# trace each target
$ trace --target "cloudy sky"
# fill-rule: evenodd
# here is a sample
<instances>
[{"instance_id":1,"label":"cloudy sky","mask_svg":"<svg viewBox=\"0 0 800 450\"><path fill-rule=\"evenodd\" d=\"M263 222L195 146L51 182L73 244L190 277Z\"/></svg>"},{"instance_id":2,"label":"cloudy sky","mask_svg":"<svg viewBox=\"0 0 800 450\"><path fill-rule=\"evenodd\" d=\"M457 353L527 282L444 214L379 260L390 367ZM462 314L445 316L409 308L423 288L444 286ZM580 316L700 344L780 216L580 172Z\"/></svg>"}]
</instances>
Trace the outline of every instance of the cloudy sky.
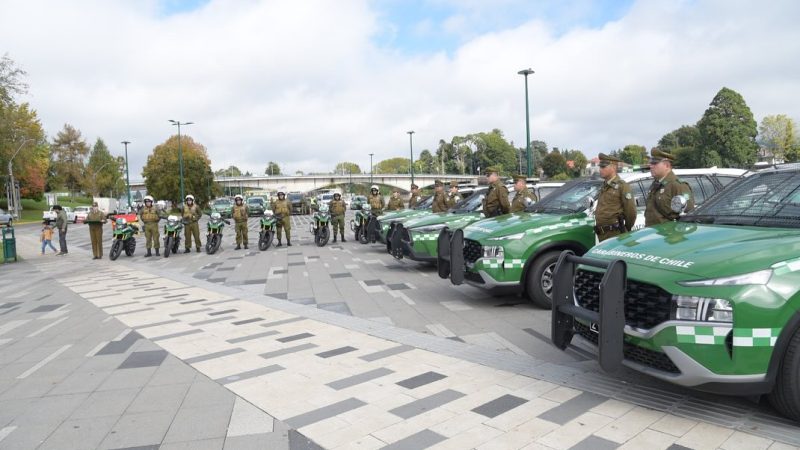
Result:
<instances>
[{"instance_id":1,"label":"cloudy sky","mask_svg":"<svg viewBox=\"0 0 800 450\"><path fill-rule=\"evenodd\" d=\"M589 157L630 144L653 146L663 134L682 125L696 122L721 86L741 92L759 122L767 114L786 114L800 120L800 2L775 0L640 0L295 0L0 0L0 54L6 53L28 74L29 94L18 100L31 102L51 139L67 122L78 128L91 144L100 136L117 154L122 152L121 140L130 140L131 176L136 178L151 149L176 132L167 119L196 122L181 130L207 147L215 170L232 164L260 175L269 160L277 161L285 172L328 172L340 161L352 161L367 169L371 152L375 161L409 154L408 130L413 130L415 156L423 149L435 149L439 139L498 128L519 147L525 143L524 79L516 72L530 66L531 137L556 147L582 149Z\"/></svg>"}]
</instances>

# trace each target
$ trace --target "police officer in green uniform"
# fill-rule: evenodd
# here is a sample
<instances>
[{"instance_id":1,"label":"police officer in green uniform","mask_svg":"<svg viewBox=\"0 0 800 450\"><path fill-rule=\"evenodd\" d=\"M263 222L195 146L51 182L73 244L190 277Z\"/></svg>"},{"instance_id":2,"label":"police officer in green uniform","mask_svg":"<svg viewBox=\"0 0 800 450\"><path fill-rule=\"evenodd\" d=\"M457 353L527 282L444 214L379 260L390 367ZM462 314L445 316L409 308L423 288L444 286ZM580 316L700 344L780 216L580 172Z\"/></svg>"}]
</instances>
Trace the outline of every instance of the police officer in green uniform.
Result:
<instances>
[{"instance_id":1,"label":"police officer in green uniform","mask_svg":"<svg viewBox=\"0 0 800 450\"><path fill-rule=\"evenodd\" d=\"M153 204L153 198L149 195L144 198L144 205L139 214L139 219L144 223L144 227L146 242L146 252L145 257L151 257L151 248L155 248L155 255L160 256L159 252L160 244L160 235L158 223L165 215Z\"/></svg>"},{"instance_id":2,"label":"police officer in green uniform","mask_svg":"<svg viewBox=\"0 0 800 450\"><path fill-rule=\"evenodd\" d=\"M193 195L190 194L185 196L185 202L182 208L182 214L185 230L185 249L184 253L190 253L192 237L193 235L196 246L196 250L199 254L201 250L199 225L198 222L202 215L202 211L200 210L199 206L195 204L195 200Z\"/></svg>"},{"instance_id":3,"label":"police officer in green uniform","mask_svg":"<svg viewBox=\"0 0 800 450\"><path fill-rule=\"evenodd\" d=\"M104 212L99 209L97 201L93 203L85 221L89 226L90 237L93 255L93 259L102 259L102 244L103 226L106 222L106 218Z\"/></svg>"},{"instance_id":4,"label":"police officer in green uniform","mask_svg":"<svg viewBox=\"0 0 800 450\"><path fill-rule=\"evenodd\" d=\"M483 213L486 218L493 217L510 213L510 203L508 199L508 191L499 178L500 172L499 167L492 166L487 168L485 172L489 186L483 202Z\"/></svg>"},{"instance_id":5,"label":"police officer in green uniform","mask_svg":"<svg viewBox=\"0 0 800 450\"><path fill-rule=\"evenodd\" d=\"M413 209L418 206L419 200L419 187L415 184L411 183L411 196L408 203L408 207L409 209Z\"/></svg>"},{"instance_id":6,"label":"police officer in green uniform","mask_svg":"<svg viewBox=\"0 0 800 450\"><path fill-rule=\"evenodd\" d=\"M637 211L634 198L630 186L617 175L618 164L622 162L619 158L599 153L599 164L600 174L604 181L599 194L597 206L595 210L595 232L600 242L632 230L635 224Z\"/></svg>"},{"instance_id":7,"label":"police officer in green uniform","mask_svg":"<svg viewBox=\"0 0 800 450\"><path fill-rule=\"evenodd\" d=\"M248 250L248 215L247 208L243 203L243 197L237 194L234 198L234 205L232 211L232 217L235 223L236 237L236 246L235 250L240 250L243 243L244 248Z\"/></svg>"},{"instance_id":8,"label":"police officer in green uniform","mask_svg":"<svg viewBox=\"0 0 800 450\"><path fill-rule=\"evenodd\" d=\"M341 241L346 243L344 231L344 227L346 208L345 202L341 198L341 194L337 192L333 194L333 199L329 203L329 208L332 219L331 220L331 224L333 232L333 242L337 243L337 230L341 235Z\"/></svg>"},{"instance_id":9,"label":"police officer in green uniform","mask_svg":"<svg viewBox=\"0 0 800 450\"><path fill-rule=\"evenodd\" d=\"M282 246L281 240L282 238L282 232L285 228L287 246L291 246L290 238L291 222L291 206L285 196L285 193L282 189L277 192L278 199L272 202L272 209L275 215L282 217L276 224L277 230L277 236L278 242L276 247Z\"/></svg>"},{"instance_id":10,"label":"police officer in green uniform","mask_svg":"<svg viewBox=\"0 0 800 450\"><path fill-rule=\"evenodd\" d=\"M645 214L645 226L648 227L669 221L676 221L680 214L671 210L671 202L674 197L679 195L684 197L687 202L685 210L687 212L694 209L694 201L690 186L676 176L672 170L672 163L675 157L671 154L655 148L651 150L650 170L654 179L647 196Z\"/></svg>"},{"instance_id":11,"label":"police officer in green uniform","mask_svg":"<svg viewBox=\"0 0 800 450\"><path fill-rule=\"evenodd\" d=\"M454 208L456 204L462 200L462 198L458 191L458 182L454 180L450 182L450 190L448 194L447 201L447 208L450 209Z\"/></svg>"},{"instance_id":12,"label":"police officer in green uniform","mask_svg":"<svg viewBox=\"0 0 800 450\"><path fill-rule=\"evenodd\" d=\"M524 211L528 206L538 200L535 194L530 191L527 187L526 181L527 179L525 175L513 175L514 185L513 187L516 192L514 198L512 199L510 211L511 213Z\"/></svg>"},{"instance_id":13,"label":"police officer in green uniform","mask_svg":"<svg viewBox=\"0 0 800 450\"><path fill-rule=\"evenodd\" d=\"M378 186L374 184L371 188L371 193L368 198L368 202L372 209L372 213L376 216L381 215L385 206L385 202L382 196L380 195Z\"/></svg>"},{"instance_id":14,"label":"police officer in green uniform","mask_svg":"<svg viewBox=\"0 0 800 450\"><path fill-rule=\"evenodd\" d=\"M435 180L434 186L435 186L434 194L434 198L432 204L432 213L446 212L448 210L447 203L447 197L444 191L443 184L442 180Z\"/></svg>"},{"instance_id":15,"label":"police officer in green uniform","mask_svg":"<svg viewBox=\"0 0 800 450\"><path fill-rule=\"evenodd\" d=\"M398 189L394 189L391 197L390 198L386 209L389 211L396 211L405 209L404 203L400 197L400 193Z\"/></svg>"}]
</instances>

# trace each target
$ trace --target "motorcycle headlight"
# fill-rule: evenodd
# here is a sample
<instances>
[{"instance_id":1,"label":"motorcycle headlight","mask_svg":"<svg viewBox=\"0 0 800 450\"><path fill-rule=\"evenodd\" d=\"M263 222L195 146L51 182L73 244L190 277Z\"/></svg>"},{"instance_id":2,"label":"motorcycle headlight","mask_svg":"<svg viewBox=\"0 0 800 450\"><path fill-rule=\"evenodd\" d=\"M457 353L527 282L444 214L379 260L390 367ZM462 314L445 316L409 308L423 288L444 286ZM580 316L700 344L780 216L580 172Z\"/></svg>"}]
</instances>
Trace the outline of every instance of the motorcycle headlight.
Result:
<instances>
[{"instance_id":1,"label":"motorcycle headlight","mask_svg":"<svg viewBox=\"0 0 800 450\"><path fill-rule=\"evenodd\" d=\"M124 218L120 218L116 219L116 225L119 226L124 226L127 224L127 220Z\"/></svg>"},{"instance_id":2,"label":"motorcycle headlight","mask_svg":"<svg viewBox=\"0 0 800 450\"><path fill-rule=\"evenodd\" d=\"M677 283L683 286L693 287L702 286L730 286L753 285L763 285L768 283L772 275L772 269L763 270L734 276L710 279L689 281L681 281Z\"/></svg>"},{"instance_id":3,"label":"motorcycle headlight","mask_svg":"<svg viewBox=\"0 0 800 450\"><path fill-rule=\"evenodd\" d=\"M503 236L488 238L486 239L490 241L513 240L517 240L521 239L525 236L525 232L523 230L523 232Z\"/></svg>"},{"instance_id":4,"label":"motorcycle headlight","mask_svg":"<svg viewBox=\"0 0 800 450\"><path fill-rule=\"evenodd\" d=\"M723 299L692 296L674 295L672 298L673 302L674 314L675 319L680 320L733 323L733 305L730 301Z\"/></svg>"},{"instance_id":5,"label":"motorcycle headlight","mask_svg":"<svg viewBox=\"0 0 800 450\"><path fill-rule=\"evenodd\" d=\"M483 258L489 258L504 259L504 250L502 246L483 246Z\"/></svg>"}]
</instances>

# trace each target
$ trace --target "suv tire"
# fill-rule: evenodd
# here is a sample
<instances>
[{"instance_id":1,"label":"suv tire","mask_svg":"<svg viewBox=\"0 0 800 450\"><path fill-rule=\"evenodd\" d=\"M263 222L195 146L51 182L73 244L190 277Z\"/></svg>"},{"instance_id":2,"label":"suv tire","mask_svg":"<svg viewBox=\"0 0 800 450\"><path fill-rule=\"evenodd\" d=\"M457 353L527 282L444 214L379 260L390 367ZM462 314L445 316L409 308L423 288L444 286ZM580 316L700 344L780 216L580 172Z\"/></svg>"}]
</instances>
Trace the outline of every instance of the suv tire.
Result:
<instances>
[{"instance_id":1,"label":"suv tire","mask_svg":"<svg viewBox=\"0 0 800 450\"><path fill-rule=\"evenodd\" d=\"M778 372L775 385L772 392L768 395L771 405L782 414L796 421L800 420L800 384L797 383L797 377L800 372L800 330L797 330L792 337L786 350Z\"/></svg>"},{"instance_id":2,"label":"suv tire","mask_svg":"<svg viewBox=\"0 0 800 450\"><path fill-rule=\"evenodd\" d=\"M525 289L528 297L534 305L544 309L550 309L552 305L553 273L561 251L553 250L555 251L548 251L536 257L527 273L525 284Z\"/></svg>"}]
</instances>

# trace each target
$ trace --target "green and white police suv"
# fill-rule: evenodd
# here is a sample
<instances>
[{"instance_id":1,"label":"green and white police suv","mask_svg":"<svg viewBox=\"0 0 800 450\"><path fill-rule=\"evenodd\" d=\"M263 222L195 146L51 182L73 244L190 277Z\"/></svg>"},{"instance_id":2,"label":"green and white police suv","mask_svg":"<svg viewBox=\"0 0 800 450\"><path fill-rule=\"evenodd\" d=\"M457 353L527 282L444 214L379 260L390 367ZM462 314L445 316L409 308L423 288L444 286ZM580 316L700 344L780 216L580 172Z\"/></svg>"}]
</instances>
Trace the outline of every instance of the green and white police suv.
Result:
<instances>
[{"instance_id":1,"label":"green and white police suv","mask_svg":"<svg viewBox=\"0 0 800 450\"><path fill-rule=\"evenodd\" d=\"M550 308L553 283L553 271L562 250L570 250L580 256L596 244L593 212L594 204L603 181L599 179L575 181L568 183L522 212L481 220L451 233L444 229L440 234L437 244L438 253L437 262L440 277L449 278L453 284L467 284L496 292L524 292L535 305ZM691 185L696 204L700 204L742 174L742 169L676 169L677 176ZM652 175L648 172L632 172L619 174L631 187L642 214L645 203L644 199L652 182ZM638 217L637 222L644 223L643 217Z\"/></svg>"},{"instance_id":2,"label":"green and white police suv","mask_svg":"<svg viewBox=\"0 0 800 450\"><path fill-rule=\"evenodd\" d=\"M432 209L433 196L430 196L423 198L415 208L388 212L378 217L378 240L383 243L388 243L387 237L390 229L393 223L400 222L416 217L427 215L432 213L431 207Z\"/></svg>"},{"instance_id":3,"label":"green and white police suv","mask_svg":"<svg viewBox=\"0 0 800 450\"><path fill-rule=\"evenodd\" d=\"M701 206L678 220L609 239L591 249L583 258L565 253L559 261L554 295L553 342L563 350L575 333L599 346L600 365L611 372L623 365L673 383L708 391L740 395L767 394L774 408L794 420L800 420L800 168L796 166L756 172L735 182ZM672 209L681 209L676 197Z\"/></svg>"}]
</instances>

